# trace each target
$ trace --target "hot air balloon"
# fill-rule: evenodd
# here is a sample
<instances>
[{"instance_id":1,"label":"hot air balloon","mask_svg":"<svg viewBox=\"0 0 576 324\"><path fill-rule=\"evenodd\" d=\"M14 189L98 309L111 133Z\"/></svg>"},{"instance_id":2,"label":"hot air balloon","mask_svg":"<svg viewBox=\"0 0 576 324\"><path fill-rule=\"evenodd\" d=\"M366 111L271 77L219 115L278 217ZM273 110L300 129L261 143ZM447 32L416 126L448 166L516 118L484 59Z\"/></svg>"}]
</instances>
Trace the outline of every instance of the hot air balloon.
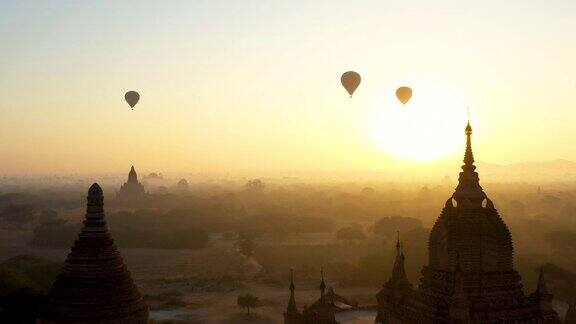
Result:
<instances>
[{"instance_id":1,"label":"hot air balloon","mask_svg":"<svg viewBox=\"0 0 576 324\"><path fill-rule=\"evenodd\" d=\"M135 91L128 91L127 93L126 91L125 98L126 102L129 104L132 109L138 102L140 98L140 95Z\"/></svg>"},{"instance_id":2,"label":"hot air balloon","mask_svg":"<svg viewBox=\"0 0 576 324\"><path fill-rule=\"evenodd\" d=\"M396 94L397 97L400 102L405 105L410 99L412 95L412 91L409 87L405 87L405 86L397 89Z\"/></svg>"},{"instance_id":3,"label":"hot air balloon","mask_svg":"<svg viewBox=\"0 0 576 324\"><path fill-rule=\"evenodd\" d=\"M360 75L356 72L352 71L349 71L342 74L341 78L341 82L344 87L350 95L351 98L353 94L359 85L361 81L361 79Z\"/></svg>"}]
</instances>

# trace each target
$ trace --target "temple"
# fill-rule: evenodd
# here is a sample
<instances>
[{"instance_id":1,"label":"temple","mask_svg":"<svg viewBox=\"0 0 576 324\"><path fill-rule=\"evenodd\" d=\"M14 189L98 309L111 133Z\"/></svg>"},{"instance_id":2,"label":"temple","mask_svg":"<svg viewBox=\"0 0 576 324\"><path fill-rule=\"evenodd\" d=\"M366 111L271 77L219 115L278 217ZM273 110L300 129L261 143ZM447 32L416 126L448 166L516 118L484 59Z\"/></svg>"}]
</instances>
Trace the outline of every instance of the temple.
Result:
<instances>
[{"instance_id":1,"label":"temple","mask_svg":"<svg viewBox=\"0 0 576 324\"><path fill-rule=\"evenodd\" d=\"M300 313L297 308L295 298L295 287L293 279L293 274L291 271L290 296L287 308L284 314L284 324L337 324L335 313L337 312L350 307L356 307L358 306L357 302L349 300L335 293L331 287L326 291L327 286L324 280L324 273L322 269L321 274L321 281L319 286L320 296L313 304L308 307L304 307L303 311Z\"/></svg>"},{"instance_id":2,"label":"temple","mask_svg":"<svg viewBox=\"0 0 576 324\"><path fill-rule=\"evenodd\" d=\"M570 302L569 307L565 316L564 321L565 324L576 324L576 305L575 303L571 303Z\"/></svg>"},{"instance_id":3,"label":"temple","mask_svg":"<svg viewBox=\"0 0 576 324\"><path fill-rule=\"evenodd\" d=\"M290 287L289 285L290 295L288 305L284 314L284 324L295 324L304 323L304 317L298 311L295 299L295 288L293 275L293 271L291 269L290 280Z\"/></svg>"},{"instance_id":4,"label":"temple","mask_svg":"<svg viewBox=\"0 0 576 324\"><path fill-rule=\"evenodd\" d=\"M537 287L534 293L527 295L523 292L520 275L513 269L513 245L510 232L480 185L471 145L472 129L469 122L465 129L466 139L466 147L462 169L459 175L459 182L454 193L447 201L431 232L429 240L429 264L423 268L419 287L415 289L407 279L404 267L404 255L399 241L397 245L397 255L393 267L392 275L377 295L378 307L376 323L560 323L558 316L552 308L552 296L546 288L544 274L541 270Z\"/></svg>"},{"instance_id":5,"label":"temple","mask_svg":"<svg viewBox=\"0 0 576 324\"><path fill-rule=\"evenodd\" d=\"M177 190L181 192L187 192L189 189L189 184L187 180L183 178L184 179L179 180L176 186Z\"/></svg>"},{"instance_id":6,"label":"temple","mask_svg":"<svg viewBox=\"0 0 576 324\"><path fill-rule=\"evenodd\" d=\"M118 198L126 200L135 200L140 199L146 196L146 193L142 184L138 181L138 177L133 165L128 176L128 180L121 187L118 193Z\"/></svg>"},{"instance_id":7,"label":"temple","mask_svg":"<svg viewBox=\"0 0 576 324\"><path fill-rule=\"evenodd\" d=\"M379 305L382 300L388 300L400 303L404 302L406 298L412 295L414 291L412 285L409 281L406 274L404 265L405 257L402 249L402 245L398 232L398 239L396 245L396 255L392 270L391 276L377 295L377 298ZM378 314L377 320L381 319L382 315Z\"/></svg>"},{"instance_id":8,"label":"temple","mask_svg":"<svg viewBox=\"0 0 576 324\"><path fill-rule=\"evenodd\" d=\"M114 242L109 232L104 218L103 199L103 192L99 185L95 183L89 188L86 216L80 233L66 260L62 270L48 294L46 304L38 323L121 323L125 324L142 323L147 323L149 310L132 279Z\"/></svg>"}]
</instances>

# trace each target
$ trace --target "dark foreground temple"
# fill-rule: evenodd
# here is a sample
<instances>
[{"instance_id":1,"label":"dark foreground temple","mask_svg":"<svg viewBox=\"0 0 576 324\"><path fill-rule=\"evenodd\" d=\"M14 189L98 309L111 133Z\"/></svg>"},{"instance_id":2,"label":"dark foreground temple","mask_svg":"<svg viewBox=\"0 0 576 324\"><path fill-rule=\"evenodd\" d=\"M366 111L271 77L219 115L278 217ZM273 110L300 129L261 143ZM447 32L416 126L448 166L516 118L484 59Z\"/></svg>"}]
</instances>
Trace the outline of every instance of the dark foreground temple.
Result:
<instances>
[{"instance_id":1,"label":"dark foreground temple","mask_svg":"<svg viewBox=\"0 0 576 324\"><path fill-rule=\"evenodd\" d=\"M520 275L513 269L513 246L510 232L500 217L491 200L487 197L479 183L471 145L472 127L468 124L465 131L467 142L463 165L459 177L459 183L453 195L447 201L440 216L434 225L429 238L429 264L423 268L419 287L415 289L406 276L404 265L404 255L399 241L397 245L397 254L391 276L377 295L378 307L376 323L410 324L419 323L560 323L557 313L552 309L552 296L547 290L542 270L536 291L529 295L523 293ZM333 312L327 316L320 312L315 316L309 312L297 313L292 284L290 302L285 315L285 324L312 324L335 323Z\"/></svg>"},{"instance_id":2,"label":"dark foreground temple","mask_svg":"<svg viewBox=\"0 0 576 324\"><path fill-rule=\"evenodd\" d=\"M291 324L318 323L327 324L337 324L335 313L337 312L350 307L356 307L359 305L354 301L350 301L334 292L333 288L329 288L326 292L327 287L324 280L324 274L321 270L321 281L319 286L320 296L312 305L303 309L302 313L298 312L298 310L295 299L295 287L292 274L291 273L290 293L290 297L288 306L284 315L284 324Z\"/></svg>"},{"instance_id":3,"label":"dark foreground temple","mask_svg":"<svg viewBox=\"0 0 576 324\"><path fill-rule=\"evenodd\" d=\"M459 177L459 183L453 195L447 201L440 216L432 228L429 240L429 264L423 268L419 289L413 289L404 272L404 256L399 246L391 278L377 295L378 303L377 323L560 323L557 314L552 308L552 295L548 293L542 272L535 292L527 296L523 293L520 275L513 269L513 245L510 232L480 185L472 151L471 140L472 129L469 123L465 130L467 141L463 167Z\"/></svg>"},{"instance_id":4,"label":"dark foreground temple","mask_svg":"<svg viewBox=\"0 0 576 324\"><path fill-rule=\"evenodd\" d=\"M55 282L47 297L47 302L39 323L67 323L71 324L88 323L121 323L126 324L147 323L148 317L148 309L124 264L123 260L112 239L104 219L103 198L103 192L98 184L94 184L89 188L86 216L80 233L67 258L61 273Z\"/></svg>"}]
</instances>

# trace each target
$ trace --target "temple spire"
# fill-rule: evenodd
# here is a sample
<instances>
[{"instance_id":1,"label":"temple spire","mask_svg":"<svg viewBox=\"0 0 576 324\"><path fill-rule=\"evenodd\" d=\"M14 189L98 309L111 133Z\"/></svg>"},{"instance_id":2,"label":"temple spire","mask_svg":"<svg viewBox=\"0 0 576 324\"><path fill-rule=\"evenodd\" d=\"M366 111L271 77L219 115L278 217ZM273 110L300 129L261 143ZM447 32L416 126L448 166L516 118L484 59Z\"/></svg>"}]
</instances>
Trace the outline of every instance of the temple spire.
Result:
<instances>
[{"instance_id":1,"label":"temple spire","mask_svg":"<svg viewBox=\"0 0 576 324\"><path fill-rule=\"evenodd\" d=\"M409 285L409 281L408 281L405 269L405 257L403 251L403 245L400 239L400 235L398 230L397 237L396 250L397 254L394 261L392 272L389 282L393 285Z\"/></svg>"},{"instance_id":2,"label":"temple spire","mask_svg":"<svg viewBox=\"0 0 576 324\"><path fill-rule=\"evenodd\" d=\"M324 275L323 266L321 269L321 282L319 288L321 292L321 298L324 298L326 286L324 279Z\"/></svg>"},{"instance_id":3,"label":"temple spire","mask_svg":"<svg viewBox=\"0 0 576 324\"><path fill-rule=\"evenodd\" d=\"M465 171L474 171L476 167L474 165L475 160L473 155L471 142L472 128L470 124L470 109L468 106L467 111L467 124L465 129L466 139L466 148L464 158L463 160L464 164L461 168Z\"/></svg>"},{"instance_id":4,"label":"temple spire","mask_svg":"<svg viewBox=\"0 0 576 324\"><path fill-rule=\"evenodd\" d=\"M544 266L541 266L539 270L539 276L537 285L536 290L533 295L538 299L541 312L545 313L549 313L554 312L552 304L553 296L549 291L546 284L544 272ZM570 323L572 322L566 321L563 323Z\"/></svg>"},{"instance_id":5,"label":"temple spire","mask_svg":"<svg viewBox=\"0 0 576 324\"><path fill-rule=\"evenodd\" d=\"M465 171L474 171L476 167L474 165L475 160L473 155L471 141L472 129L469 120L465 129L466 139L466 148L464 158L463 160L464 164L461 168Z\"/></svg>"},{"instance_id":6,"label":"temple spire","mask_svg":"<svg viewBox=\"0 0 576 324\"><path fill-rule=\"evenodd\" d=\"M543 266L541 266L539 272L539 276L536 291L537 294L539 294L543 295L548 294L548 291L544 276L544 270Z\"/></svg>"},{"instance_id":7,"label":"temple spire","mask_svg":"<svg viewBox=\"0 0 576 324\"><path fill-rule=\"evenodd\" d=\"M293 273L293 269L291 269L290 272L290 284L289 288L290 292L290 297L288 305L286 310L286 314L297 314L298 312L295 300L295 289Z\"/></svg>"},{"instance_id":8,"label":"temple spire","mask_svg":"<svg viewBox=\"0 0 576 324\"><path fill-rule=\"evenodd\" d=\"M134 166L131 166L131 169L128 176L128 182L137 182L137 174L135 170Z\"/></svg>"},{"instance_id":9,"label":"temple spire","mask_svg":"<svg viewBox=\"0 0 576 324\"><path fill-rule=\"evenodd\" d=\"M478 208L482 207L482 201L487 198L482 188L479 183L478 173L475 171L476 167L474 164L475 160L472 151L471 138L472 132L472 128L469 121L468 122L465 129L466 141L466 148L463 161L462 171L459 175L459 183L452 197L457 201L457 206L464 208Z\"/></svg>"},{"instance_id":10,"label":"temple spire","mask_svg":"<svg viewBox=\"0 0 576 324\"><path fill-rule=\"evenodd\" d=\"M400 235L399 231L397 231L397 241L396 245L397 257L400 256L401 252L401 248Z\"/></svg>"}]
</instances>

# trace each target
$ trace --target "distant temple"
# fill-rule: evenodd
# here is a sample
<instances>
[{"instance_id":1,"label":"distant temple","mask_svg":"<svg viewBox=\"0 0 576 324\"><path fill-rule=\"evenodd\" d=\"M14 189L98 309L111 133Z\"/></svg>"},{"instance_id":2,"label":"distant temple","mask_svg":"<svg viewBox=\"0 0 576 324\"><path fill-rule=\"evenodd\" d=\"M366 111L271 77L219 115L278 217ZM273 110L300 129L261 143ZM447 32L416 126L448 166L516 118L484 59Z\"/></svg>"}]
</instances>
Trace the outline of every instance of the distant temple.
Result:
<instances>
[{"instance_id":1,"label":"distant temple","mask_svg":"<svg viewBox=\"0 0 576 324\"><path fill-rule=\"evenodd\" d=\"M47 296L47 302L38 323L63 323L74 324L85 323L89 324L102 323L132 324L139 323L147 323L149 310L128 271L119 252L114 244L104 219L103 198L103 192L99 185L95 183L89 188L86 216L80 233L68 255L61 273L56 280Z\"/></svg>"},{"instance_id":2,"label":"distant temple","mask_svg":"<svg viewBox=\"0 0 576 324\"><path fill-rule=\"evenodd\" d=\"M530 296L523 293L520 275L513 269L513 244L510 232L496 210L492 201L487 197L479 183L479 179L474 162L471 144L472 127L468 124L465 130L467 141L462 170L459 176L459 182L453 195L447 201L440 216L434 225L429 238L429 264L423 268L419 287L415 290L406 277L404 266L404 255L399 241L397 245L397 254L391 277L377 295L378 305L377 323L560 323L557 313L552 309L552 296L546 288L543 271L541 270L536 290Z\"/></svg>"},{"instance_id":3,"label":"distant temple","mask_svg":"<svg viewBox=\"0 0 576 324\"><path fill-rule=\"evenodd\" d=\"M330 287L326 293L326 285L324 279L324 274L321 270L321 281L319 286L320 292L320 298L309 307L305 307L301 313L297 309L295 298L295 288L292 271L291 273L290 292L290 296L287 308L284 314L284 324L337 324L335 313L343 309L350 307L357 307L357 303L350 301L343 297L335 293L333 289Z\"/></svg>"},{"instance_id":4,"label":"distant temple","mask_svg":"<svg viewBox=\"0 0 576 324\"><path fill-rule=\"evenodd\" d=\"M118 193L118 198L122 199L131 200L143 198L146 194L144 187L138 180L137 174L133 166L132 166L128 176L128 180L121 187Z\"/></svg>"},{"instance_id":5,"label":"distant temple","mask_svg":"<svg viewBox=\"0 0 576 324\"><path fill-rule=\"evenodd\" d=\"M179 180L179 181L176 186L178 191L182 191L182 192L190 190L189 189L189 184L187 180L183 178L184 179Z\"/></svg>"}]
</instances>

